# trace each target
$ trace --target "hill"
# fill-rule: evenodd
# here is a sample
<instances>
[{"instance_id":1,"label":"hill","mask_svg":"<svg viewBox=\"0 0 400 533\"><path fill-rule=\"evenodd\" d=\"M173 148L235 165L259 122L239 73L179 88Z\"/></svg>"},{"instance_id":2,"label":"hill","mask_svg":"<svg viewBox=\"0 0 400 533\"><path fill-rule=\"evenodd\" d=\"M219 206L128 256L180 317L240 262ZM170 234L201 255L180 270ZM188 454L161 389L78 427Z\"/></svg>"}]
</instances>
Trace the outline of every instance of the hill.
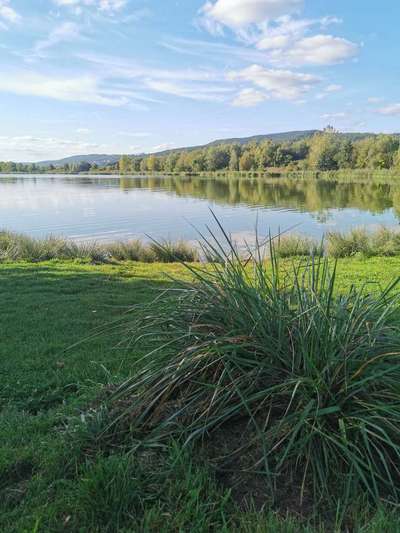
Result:
<instances>
[{"instance_id":1,"label":"hill","mask_svg":"<svg viewBox=\"0 0 400 533\"><path fill-rule=\"evenodd\" d=\"M173 152L190 151L225 144L238 144L243 145L254 142L258 143L263 141L270 140L274 142L287 142L299 140L310 137L320 130L305 130L303 131L293 131L277 133L255 135L247 137L237 138L218 139L206 144L201 145L177 148L156 152L155 155L166 155ZM78 155L67 157L57 160L50 160L37 162L41 166L48 166L53 165L56 167L60 167L66 164L78 164L82 162L87 162L91 164L96 164L100 166L104 166L118 162L122 154L89 154L87 155ZM342 133L342 135L352 140L355 140L375 135L372 133ZM144 156L149 154L140 154Z\"/></svg>"}]
</instances>

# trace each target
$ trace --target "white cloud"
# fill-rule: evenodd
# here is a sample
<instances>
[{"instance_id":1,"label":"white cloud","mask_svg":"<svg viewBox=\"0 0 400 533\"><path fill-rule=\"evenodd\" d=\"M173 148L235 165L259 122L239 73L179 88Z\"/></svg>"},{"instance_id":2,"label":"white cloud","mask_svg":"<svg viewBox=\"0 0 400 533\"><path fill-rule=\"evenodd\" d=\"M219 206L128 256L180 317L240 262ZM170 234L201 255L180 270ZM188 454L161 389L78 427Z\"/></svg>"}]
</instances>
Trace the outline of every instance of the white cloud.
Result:
<instances>
[{"instance_id":1,"label":"white cloud","mask_svg":"<svg viewBox=\"0 0 400 533\"><path fill-rule=\"evenodd\" d=\"M343 86L339 84L331 84L327 86L324 89L316 95L316 99L320 100L325 98L334 93L339 92L343 90Z\"/></svg>"},{"instance_id":2,"label":"white cloud","mask_svg":"<svg viewBox=\"0 0 400 533\"><path fill-rule=\"evenodd\" d=\"M215 35L222 34L225 26L233 30L239 40L244 41L249 45L253 45L259 50L266 51L266 59L271 63L281 66L320 65L327 65L339 63L356 55L359 49L358 45L344 38L331 35L324 33L329 25L341 23L341 19L333 16L327 16L315 19L304 19L292 16L293 12L299 11L303 4L302 0L217 0L213 2L209 1L201 9L202 17L199 22L205 29ZM313 28L320 32L315 35L309 35Z\"/></svg>"},{"instance_id":3,"label":"white cloud","mask_svg":"<svg viewBox=\"0 0 400 533\"><path fill-rule=\"evenodd\" d=\"M56 5L62 7L72 7L76 9L80 9L84 7L95 8L99 10L106 13L112 14L121 10L127 5L127 0L52 0Z\"/></svg>"},{"instance_id":4,"label":"white cloud","mask_svg":"<svg viewBox=\"0 0 400 533\"><path fill-rule=\"evenodd\" d=\"M231 89L220 86L213 86L206 84L194 84L177 82L161 79L150 79L144 81L144 82L148 88L154 91L171 95L195 100L200 101L212 101L221 102L225 100L225 94L231 91Z\"/></svg>"},{"instance_id":5,"label":"white cloud","mask_svg":"<svg viewBox=\"0 0 400 533\"><path fill-rule=\"evenodd\" d=\"M118 11L122 9L126 6L127 2L127 0L100 0L99 3L99 9L103 11L108 11L110 12L114 11Z\"/></svg>"},{"instance_id":6,"label":"white cloud","mask_svg":"<svg viewBox=\"0 0 400 533\"><path fill-rule=\"evenodd\" d=\"M303 0L216 0L215 2L209 1L205 4L201 10L202 14L205 16L206 20L233 28L239 28L254 24L260 24L266 20L270 20L297 10L302 6Z\"/></svg>"},{"instance_id":7,"label":"white cloud","mask_svg":"<svg viewBox=\"0 0 400 533\"><path fill-rule=\"evenodd\" d=\"M343 112L339 112L335 113L326 113L322 115L321 116L322 119L332 120L333 119L342 119L347 117L348 116L347 113Z\"/></svg>"},{"instance_id":8,"label":"white cloud","mask_svg":"<svg viewBox=\"0 0 400 533\"><path fill-rule=\"evenodd\" d=\"M44 97L62 101L81 102L92 104L97 104L116 107L128 104L130 101L128 97L120 94L119 90L107 89L101 88L101 81L94 76L88 75L72 78L58 78L54 76L46 76L41 74L20 72L11 72L0 77L0 92L6 92L21 95Z\"/></svg>"},{"instance_id":9,"label":"white cloud","mask_svg":"<svg viewBox=\"0 0 400 533\"><path fill-rule=\"evenodd\" d=\"M288 70L268 69L258 65L253 65L240 71L232 72L228 74L228 79L233 80L241 80L251 82L258 87L264 89L270 97L277 99L290 100L297 100L316 86L321 80L316 76L309 74L294 72Z\"/></svg>"},{"instance_id":10,"label":"white cloud","mask_svg":"<svg viewBox=\"0 0 400 533\"><path fill-rule=\"evenodd\" d=\"M164 143L153 147L148 150L149 153L152 153L159 152L171 149L175 147L175 144L173 143Z\"/></svg>"},{"instance_id":11,"label":"white cloud","mask_svg":"<svg viewBox=\"0 0 400 533\"><path fill-rule=\"evenodd\" d=\"M67 154L70 155L76 155L95 151L101 149L101 145L73 140L48 137L39 137L28 135L23 136L0 136L0 149L3 155L6 159L31 161L33 160L63 157Z\"/></svg>"},{"instance_id":12,"label":"white cloud","mask_svg":"<svg viewBox=\"0 0 400 533\"><path fill-rule=\"evenodd\" d=\"M380 97L370 97L367 99L368 103L369 103L373 104L382 102L384 99Z\"/></svg>"},{"instance_id":13,"label":"white cloud","mask_svg":"<svg viewBox=\"0 0 400 533\"><path fill-rule=\"evenodd\" d=\"M330 93L338 92L342 90L343 88L343 86L339 84L330 84L325 88L325 92Z\"/></svg>"},{"instance_id":14,"label":"white cloud","mask_svg":"<svg viewBox=\"0 0 400 533\"><path fill-rule=\"evenodd\" d=\"M391 104L376 110L379 113L383 115L390 116L396 116L400 115L400 103L394 103L396 104Z\"/></svg>"},{"instance_id":15,"label":"white cloud","mask_svg":"<svg viewBox=\"0 0 400 533\"><path fill-rule=\"evenodd\" d=\"M326 19L295 19L288 15L277 18L273 23L263 27L260 30L261 33L255 36L257 46L260 50L279 49L287 48L290 45L304 36L305 32L309 31L313 26L318 25L325 28L327 24Z\"/></svg>"},{"instance_id":16,"label":"white cloud","mask_svg":"<svg viewBox=\"0 0 400 533\"><path fill-rule=\"evenodd\" d=\"M91 130L87 128L79 128L75 131L79 134L87 135L91 133Z\"/></svg>"},{"instance_id":17,"label":"white cloud","mask_svg":"<svg viewBox=\"0 0 400 533\"><path fill-rule=\"evenodd\" d=\"M151 133L145 132L136 132L124 131L120 131L116 133L118 134L117 135L125 137L141 138L150 137L151 135Z\"/></svg>"},{"instance_id":18,"label":"white cloud","mask_svg":"<svg viewBox=\"0 0 400 533\"><path fill-rule=\"evenodd\" d=\"M262 92L251 88L243 89L236 97L231 104L235 107L252 107L257 105L269 99L268 95Z\"/></svg>"},{"instance_id":19,"label":"white cloud","mask_svg":"<svg viewBox=\"0 0 400 533\"><path fill-rule=\"evenodd\" d=\"M293 65L329 65L343 62L345 60L353 57L357 54L358 46L354 43L346 39L323 34L319 34L311 37L305 37L294 43L291 47L284 51L280 51L276 54L275 59L289 63Z\"/></svg>"},{"instance_id":20,"label":"white cloud","mask_svg":"<svg viewBox=\"0 0 400 533\"><path fill-rule=\"evenodd\" d=\"M21 16L11 7L10 2L9 0L0 0L0 19L2 19L8 23L14 24L18 23L21 19ZM4 25L1 26L4 28Z\"/></svg>"},{"instance_id":21,"label":"white cloud","mask_svg":"<svg viewBox=\"0 0 400 533\"><path fill-rule=\"evenodd\" d=\"M52 47L62 42L67 42L72 41L80 37L79 26L72 22L65 22L52 30L46 39L37 42L33 49L38 56L42 51Z\"/></svg>"}]
</instances>

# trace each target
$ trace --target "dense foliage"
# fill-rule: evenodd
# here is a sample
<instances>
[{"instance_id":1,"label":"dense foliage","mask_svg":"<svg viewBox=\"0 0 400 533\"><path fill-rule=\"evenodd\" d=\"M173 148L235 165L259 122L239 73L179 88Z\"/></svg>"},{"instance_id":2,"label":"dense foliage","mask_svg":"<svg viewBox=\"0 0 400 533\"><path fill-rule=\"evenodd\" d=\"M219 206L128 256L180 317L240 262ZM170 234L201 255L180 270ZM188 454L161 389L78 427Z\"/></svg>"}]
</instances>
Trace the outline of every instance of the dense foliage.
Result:
<instances>
[{"instance_id":1,"label":"dense foliage","mask_svg":"<svg viewBox=\"0 0 400 533\"><path fill-rule=\"evenodd\" d=\"M119 166L121 173L141 172L186 172L241 171L292 170L315 170L326 171L344 169L400 169L400 138L394 135L378 135L357 139L341 134L328 127L325 131L317 133L311 137L299 140L282 142L264 141L260 143L238 144L228 144L189 150L174 150L165 154L133 157L123 156L120 161Z\"/></svg>"},{"instance_id":2,"label":"dense foliage","mask_svg":"<svg viewBox=\"0 0 400 533\"><path fill-rule=\"evenodd\" d=\"M268 140L243 144L227 143L190 149L172 150L163 153L144 155L122 156L120 161L102 166L84 161L56 166L52 164L43 166L33 163L0 162L0 172L7 173L17 172L40 173L46 172L61 173L109 173L118 172L125 174L141 172L190 173L225 171L235 172L280 171L306 170L329 171L343 169L400 169L400 136L382 134L378 135L342 134L330 127L311 136L293 140L277 141Z\"/></svg>"}]
</instances>

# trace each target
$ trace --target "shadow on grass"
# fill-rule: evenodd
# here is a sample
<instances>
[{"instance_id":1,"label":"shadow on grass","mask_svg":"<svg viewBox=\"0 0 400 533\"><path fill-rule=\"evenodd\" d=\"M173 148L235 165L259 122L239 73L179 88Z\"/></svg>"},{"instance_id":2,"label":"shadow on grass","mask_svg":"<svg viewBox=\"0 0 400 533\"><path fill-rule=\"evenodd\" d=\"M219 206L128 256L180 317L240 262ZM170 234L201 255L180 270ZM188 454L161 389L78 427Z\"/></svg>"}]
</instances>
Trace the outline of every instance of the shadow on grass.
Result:
<instances>
[{"instance_id":1,"label":"shadow on grass","mask_svg":"<svg viewBox=\"0 0 400 533\"><path fill-rule=\"evenodd\" d=\"M84 392L88 393L116 375L120 379L129 374L130 366L145 348L132 352L118 348L123 331L116 331L101 335L102 328L120 317L134 305L152 301L160 291L172 285L158 270L158 279L154 279L154 268L141 267L95 266L84 264L33 264L0 265L0 294L2 309L0 316L0 326L3 333L0 345L0 373L2 377L0 389L0 403L17 402L18 406L34 413L42 409L50 409L75 398Z\"/></svg>"}]
</instances>

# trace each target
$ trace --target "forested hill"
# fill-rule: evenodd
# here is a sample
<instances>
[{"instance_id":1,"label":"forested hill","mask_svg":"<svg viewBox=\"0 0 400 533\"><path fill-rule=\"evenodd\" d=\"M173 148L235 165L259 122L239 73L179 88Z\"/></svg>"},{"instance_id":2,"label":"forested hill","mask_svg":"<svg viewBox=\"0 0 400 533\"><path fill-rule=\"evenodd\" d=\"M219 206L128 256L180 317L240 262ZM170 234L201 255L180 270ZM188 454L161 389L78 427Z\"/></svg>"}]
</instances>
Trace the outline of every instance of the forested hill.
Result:
<instances>
[{"instance_id":1,"label":"forested hill","mask_svg":"<svg viewBox=\"0 0 400 533\"><path fill-rule=\"evenodd\" d=\"M186 147L167 150L155 153L155 155L160 156L166 155L170 153L196 150L214 146L231 144L244 145L255 142L257 143L268 140L275 142L291 142L308 138L314 135L319 130L306 130L302 131L294 131L256 135L248 137L239 138L219 139L203 145ZM117 163L121 159L121 154L114 154L110 155L104 154L91 154L87 155L78 155L56 160L51 160L38 162L37 165L44 167L52 165L56 167L60 167L67 164L72 165L84 162L101 167ZM374 134L364 133L345 133L340 134L353 140L363 138Z\"/></svg>"}]
</instances>

